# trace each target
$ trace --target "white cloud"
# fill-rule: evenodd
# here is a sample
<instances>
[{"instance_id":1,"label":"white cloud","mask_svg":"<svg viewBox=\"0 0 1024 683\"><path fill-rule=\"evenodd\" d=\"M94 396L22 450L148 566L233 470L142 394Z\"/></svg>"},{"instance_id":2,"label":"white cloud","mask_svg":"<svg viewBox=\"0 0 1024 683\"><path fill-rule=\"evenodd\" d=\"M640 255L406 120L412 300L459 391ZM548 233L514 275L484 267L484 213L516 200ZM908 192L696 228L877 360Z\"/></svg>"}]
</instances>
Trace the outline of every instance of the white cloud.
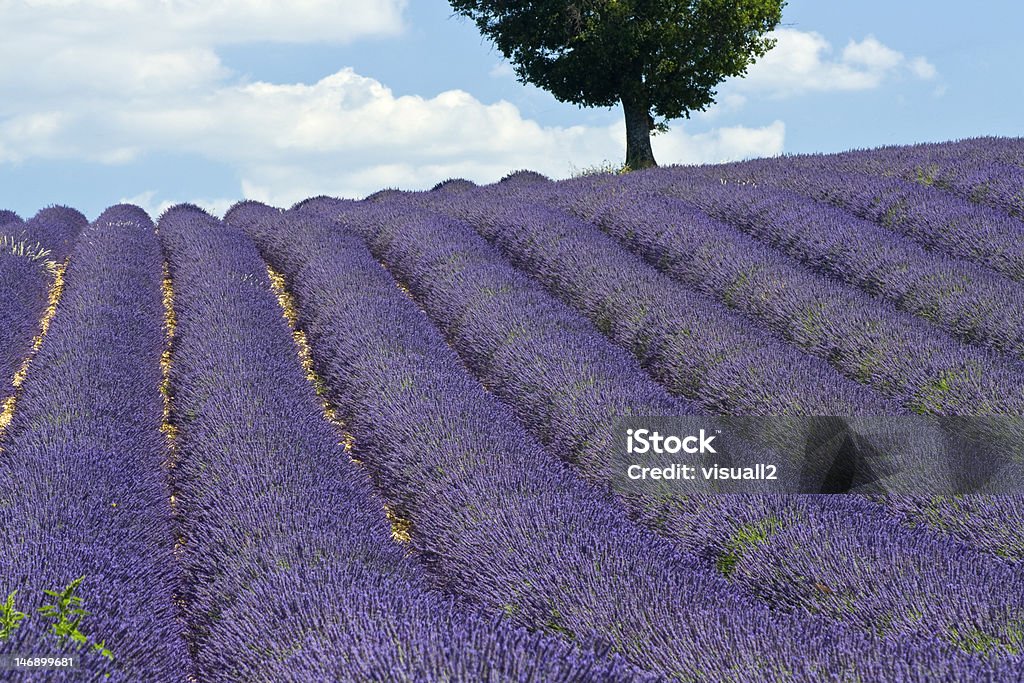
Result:
<instances>
[{"instance_id":1,"label":"white cloud","mask_svg":"<svg viewBox=\"0 0 1024 683\"><path fill-rule=\"evenodd\" d=\"M158 49L169 44L187 43L208 45L262 41L307 43L320 41L345 42L367 35L395 34L403 27L402 17L409 0L291 0L284 2L265 0L0 0L0 10L4 17L6 39L12 37L11 29L47 36L50 41L72 39L79 42L97 38L111 39L117 42L145 40Z\"/></svg>"},{"instance_id":2,"label":"white cloud","mask_svg":"<svg viewBox=\"0 0 1024 683\"><path fill-rule=\"evenodd\" d=\"M740 92L757 92L782 97L812 92L869 90L879 87L887 80L907 76L925 80L933 79L937 74L935 67L923 57L908 58L904 54L885 45L873 36L869 36L860 41L851 40L836 58L831 44L821 34L790 29L779 29L773 33L777 41L776 46L750 68L746 78L733 80L730 85Z\"/></svg>"},{"instance_id":3,"label":"white cloud","mask_svg":"<svg viewBox=\"0 0 1024 683\"><path fill-rule=\"evenodd\" d=\"M852 66L858 65L872 72L887 72L902 64L905 58L902 54L886 46L871 35L859 42L850 41L844 49L842 55L842 61L846 64Z\"/></svg>"},{"instance_id":4,"label":"white cloud","mask_svg":"<svg viewBox=\"0 0 1024 683\"><path fill-rule=\"evenodd\" d=\"M510 102L483 103L464 91L452 90L431 97L397 96L380 82L345 68L314 83L247 82L225 68L216 54L216 45L248 40L343 40L401 30L405 1L309 0L279 4L264 0L18 0L0 0L7 40L0 44L0 62L18 67L0 70L0 163L30 159L83 160L107 164L137 162L150 153L190 154L231 166L240 177L242 195L284 205L313 194L363 196L383 187L424 188L449 177L465 177L481 182L495 181L514 168L531 168L558 178L576 169L623 157L623 125L544 126L526 117ZM781 152L785 128L780 121L761 128L729 128L689 135L682 123L653 143L662 163L716 161ZM130 198L156 216L174 201L189 200L221 213L230 200L171 197L155 190Z\"/></svg>"},{"instance_id":5,"label":"white cloud","mask_svg":"<svg viewBox=\"0 0 1024 683\"><path fill-rule=\"evenodd\" d=\"M785 124L781 121L776 121L769 125L758 129L740 126L718 128L710 132L689 136L684 133L672 131L668 134L654 138L656 155L676 163L714 163L738 160L752 156L774 156L783 153L785 134Z\"/></svg>"},{"instance_id":6,"label":"white cloud","mask_svg":"<svg viewBox=\"0 0 1024 683\"><path fill-rule=\"evenodd\" d=\"M500 79L505 78L515 78L516 76L514 68L511 63L502 60L494 65L489 72L489 76Z\"/></svg>"},{"instance_id":7,"label":"white cloud","mask_svg":"<svg viewBox=\"0 0 1024 683\"><path fill-rule=\"evenodd\" d=\"M523 117L516 107L504 101L488 105L461 91L449 91L432 98L396 96L381 83L345 69L314 84L280 85L261 83L225 87L199 108L192 102L181 110L122 112L115 125L139 140L160 140L163 146L232 162L241 172L244 196L284 206L314 194L361 197L387 186L421 190L449 177L465 177L481 182L493 182L515 168L530 168L555 177L565 177L573 167L584 167L623 156L624 134L621 122L606 126L545 127ZM690 136L682 126L654 139L655 154L665 163L697 163L781 153L785 131L781 121L762 128L733 127Z\"/></svg>"},{"instance_id":8,"label":"white cloud","mask_svg":"<svg viewBox=\"0 0 1024 683\"><path fill-rule=\"evenodd\" d=\"M408 0L291 0L285 3L266 0L0 0L0 14L3 18L4 36L0 49L0 117L9 112L13 102L31 95L36 101L61 102L78 93L112 97L155 97L168 93L206 88L229 75L213 49L219 45L259 41L276 42L347 42L364 36L395 35L403 29L402 15Z\"/></svg>"},{"instance_id":9,"label":"white cloud","mask_svg":"<svg viewBox=\"0 0 1024 683\"><path fill-rule=\"evenodd\" d=\"M225 198L213 199L160 199L157 191L149 190L131 197L122 197L117 203L133 204L145 210L155 223L164 211L171 207L186 201L194 204L218 217L222 217L226 212L237 200Z\"/></svg>"},{"instance_id":10,"label":"white cloud","mask_svg":"<svg viewBox=\"0 0 1024 683\"><path fill-rule=\"evenodd\" d=\"M910 70L919 78L925 80L929 80L934 79L937 75L937 70L935 66L931 64L928 60L922 57L917 57L910 61L909 66Z\"/></svg>"},{"instance_id":11,"label":"white cloud","mask_svg":"<svg viewBox=\"0 0 1024 683\"><path fill-rule=\"evenodd\" d=\"M0 162L20 162L27 158L60 154L62 150L56 141L57 136L69 118L67 114L57 111L27 111L27 112L6 118L0 118Z\"/></svg>"}]
</instances>

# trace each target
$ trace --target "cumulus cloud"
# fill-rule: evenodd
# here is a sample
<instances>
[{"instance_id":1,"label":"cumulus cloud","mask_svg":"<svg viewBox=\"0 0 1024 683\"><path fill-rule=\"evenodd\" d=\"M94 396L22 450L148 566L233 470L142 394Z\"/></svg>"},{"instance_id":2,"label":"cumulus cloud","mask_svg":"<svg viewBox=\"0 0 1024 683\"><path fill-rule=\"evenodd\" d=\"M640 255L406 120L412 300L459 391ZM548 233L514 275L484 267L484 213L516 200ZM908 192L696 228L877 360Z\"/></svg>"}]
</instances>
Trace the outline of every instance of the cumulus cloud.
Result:
<instances>
[{"instance_id":1,"label":"cumulus cloud","mask_svg":"<svg viewBox=\"0 0 1024 683\"><path fill-rule=\"evenodd\" d=\"M776 121L766 126L754 128L741 126L722 127L709 132L690 136L680 132L671 132L667 135L655 138L655 151L661 158L678 163L713 163L737 160L752 156L774 156L783 153L785 134L785 124L781 121Z\"/></svg>"},{"instance_id":2,"label":"cumulus cloud","mask_svg":"<svg viewBox=\"0 0 1024 683\"><path fill-rule=\"evenodd\" d=\"M323 41L344 42L368 35L394 34L401 30L407 0L290 0L286 2L273 2L266 0L0 0L0 8L5 20L5 40L27 32L47 38L49 42L104 40L146 42L159 49L170 44L212 45L261 41L306 43Z\"/></svg>"},{"instance_id":3,"label":"cumulus cloud","mask_svg":"<svg viewBox=\"0 0 1024 683\"><path fill-rule=\"evenodd\" d=\"M624 130L619 122L609 126L543 126L526 118L509 102L485 104L463 91L448 91L431 98L395 95L381 83L346 68L314 84L283 85L258 83L225 87L198 107L194 101L177 110L122 112L113 122L117 129L141 141L159 137L163 146L234 163L242 171L244 195L283 206L316 193L361 197L383 187L425 188L449 177L466 177L481 182L493 182L514 168L529 168L561 178L572 169L622 157ZM682 127L654 139L655 152L666 162L698 163L781 153L786 129L779 121L762 128L727 128L690 136Z\"/></svg>"},{"instance_id":4,"label":"cumulus cloud","mask_svg":"<svg viewBox=\"0 0 1024 683\"><path fill-rule=\"evenodd\" d=\"M393 35L402 31L405 0L293 0L289 2L268 2L264 0L0 0L0 14L3 18L4 40L0 42L0 73L0 116L8 114L27 98L37 105L62 106L79 97L132 99L206 90L230 76L214 49L228 43L265 42L347 42L364 36Z\"/></svg>"},{"instance_id":5,"label":"cumulus cloud","mask_svg":"<svg viewBox=\"0 0 1024 683\"><path fill-rule=\"evenodd\" d=\"M162 198L157 190L148 190L140 194L128 197L121 197L117 203L133 204L145 210L155 222L164 211L180 203L187 202L197 205L219 218L223 216L227 211L237 200L228 198L209 199L195 198L182 198L172 199Z\"/></svg>"},{"instance_id":6,"label":"cumulus cloud","mask_svg":"<svg viewBox=\"0 0 1024 683\"><path fill-rule=\"evenodd\" d=\"M0 118L0 162L19 162L30 157L42 157L62 154L62 150L56 138L69 119L65 113L58 111L30 111L6 118Z\"/></svg>"},{"instance_id":7,"label":"cumulus cloud","mask_svg":"<svg viewBox=\"0 0 1024 683\"><path fill-rule=\"evenodd\" d=\"M909 63L909 68L914 75L923 80L929 80L934 79L937 75L937 71L936 67L923 57L918 57L913 59Z\"/></svg>"},{"instance_id":8,"label":"cumulus cloud","mask_svg":"<svg viewBox=\"0 0 1024 683\"><path fill-rule=\"evenodd\" d=\"M603 165L610 160L621 160L625 137L617 124L606 128L580 129L583 135L566 134L566 129L544 129L544 135L524 142L530 145L514 156L492 155L467 155L422 163L404 160L390 161L386 160L357 167L340 166L329 159L312 160L297 164L255 165L247 168L243 188L244 196L280 206L287 206L308 196L319 194L358 198L383 188L426 189L444 179L460 177L484 183L496 181L513 169L528 168L556 178L565 177L575 169ZM782 153L785 131L784 125L777 121L764 127L755 128L739 127L719 129L708 133L690 135L678 129L654 139L654 152L663 163L709 163Z\"/></svg>"},{"instance_id":9,"label":"cumulus cloud","mask_svg":"<svg viewBox=\"0 0 1024 683\"><path fill-rule=\"evenodd\" d=\"M833 46L821 34L791 29L779 29L773 33L777 41L776 47L753 65L745 78L732 82L739 92L754 92L783 97L813 92L870 90L879 87L887 80L905 77L929 80L937 76L936 68L924 57L909 58L901 52L885 45L873 36L868 36L861 41L852 40L836 55Z\"/></svg>"}]
</instances>

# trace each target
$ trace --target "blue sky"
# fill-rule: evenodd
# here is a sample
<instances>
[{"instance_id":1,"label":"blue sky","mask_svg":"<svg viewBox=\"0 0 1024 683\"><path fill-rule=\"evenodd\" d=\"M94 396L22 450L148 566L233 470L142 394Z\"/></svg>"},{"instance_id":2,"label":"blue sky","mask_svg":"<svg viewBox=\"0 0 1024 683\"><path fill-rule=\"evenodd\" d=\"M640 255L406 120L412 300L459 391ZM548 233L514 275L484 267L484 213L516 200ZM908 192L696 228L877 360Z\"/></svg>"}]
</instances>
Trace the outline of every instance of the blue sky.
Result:
<instances>
[{"instance_id":1,"label":"blue sky","mask_svg":"<svg viewBox=\"0 0 1024 683\"><path fill-rule=\"evenodd\" d=\"M555 177L623 156L622 113L617 109L579 109L516 81L498 53L442 0L298 0L273 4L254 0L0 0L6 39L0 46L0 205L28 216L52 202L76 206L92 217L111 203L129 199L154 213L173 202L194 201L219 212L241 197L286 205L311 194L361 197L381 187L424 188L451 176L490 183L513 169L532 168ZM952 2L792 0L785 10L777 48L743 79L724 83L716 107L673 124L671 132L654 140L660 163L702 163L789 152L812 152L983 135L1021 135L1024 103L1017 32L1024 23L1024 4L990 2L968 12Z\"/></svg>"}]
</instances>

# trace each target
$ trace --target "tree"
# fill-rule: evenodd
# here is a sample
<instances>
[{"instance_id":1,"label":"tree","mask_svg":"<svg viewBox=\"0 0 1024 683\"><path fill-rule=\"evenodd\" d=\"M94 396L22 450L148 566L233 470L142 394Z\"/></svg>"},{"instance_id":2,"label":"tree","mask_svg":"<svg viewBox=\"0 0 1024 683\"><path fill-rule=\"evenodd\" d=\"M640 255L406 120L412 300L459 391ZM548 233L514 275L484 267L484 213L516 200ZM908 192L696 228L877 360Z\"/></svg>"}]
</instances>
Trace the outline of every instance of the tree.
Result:
<instances>
[{"instance_id":1,"label":"tree","mask_svg":"<svg viewBox=\"0 0 1024 683\"><path fill-rule=\"evenodd\" d=\"M656 166L650 140L652 132L667 130L666 121L689 116L692 111L702 111L713 103L717 85L727 77L743 75L751 64L773 47L775 41L766 35L779 23L785 0L473 0L449 0L456 13L472 19L514 67L520 82L532 83L551 92L557 99L586 107L623 105L627 137L626 166L632 169Z\"/></svg>"}]
</instances>

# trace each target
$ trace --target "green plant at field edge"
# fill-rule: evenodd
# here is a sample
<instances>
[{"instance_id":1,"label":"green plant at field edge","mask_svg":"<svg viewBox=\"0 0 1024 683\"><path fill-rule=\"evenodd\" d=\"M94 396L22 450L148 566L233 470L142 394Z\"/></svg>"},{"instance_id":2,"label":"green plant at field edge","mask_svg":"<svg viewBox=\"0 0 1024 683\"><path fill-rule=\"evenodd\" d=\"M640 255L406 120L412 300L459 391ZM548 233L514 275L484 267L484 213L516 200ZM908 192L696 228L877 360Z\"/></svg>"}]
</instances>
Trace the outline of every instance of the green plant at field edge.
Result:
<instances>
[{"instance_id":1,"label":"green plant at field edge","mask_svg":"<svg viewBox=\"0 0 1024 683\"><path fill-rule=\"evenodd\" d=\"M45 618L54 620L51 631L57 638L59 643L63 645L69 640L78 648L89 643L89 637L81 631L82 620L91 613L81 608L85 600L75 593L85 578L84 574L73 581L60 591L44 590L45 594L53 598L55 603L44 605L38 609L39 614ZM91 642L91 648L100 655L113 662L114 658L112 651L106 646L105 641Z\"/></svg>"},{"instance_id":2,"label":"green plant at field edge","mask_svg":"<svg viewBox=\"0 0 1024 683\"><path fill-rule=\"evenodd\" d=\"M26 614L15 609L15 601L17 589L7 596L6 600L0 604L0 640L6 640L19 627L19 622L26 618Z\"/></svg>"}]
</instances>

